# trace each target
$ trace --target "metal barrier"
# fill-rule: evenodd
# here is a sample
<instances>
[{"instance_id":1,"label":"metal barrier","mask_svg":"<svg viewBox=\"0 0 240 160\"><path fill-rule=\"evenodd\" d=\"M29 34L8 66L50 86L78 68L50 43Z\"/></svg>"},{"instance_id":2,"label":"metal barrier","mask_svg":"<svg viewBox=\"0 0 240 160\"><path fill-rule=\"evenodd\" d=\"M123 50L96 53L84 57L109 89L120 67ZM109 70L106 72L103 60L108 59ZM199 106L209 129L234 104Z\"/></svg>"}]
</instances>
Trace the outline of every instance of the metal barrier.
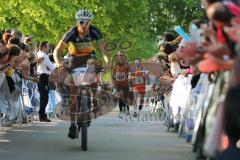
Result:
<instances>
[{"instance_id":1,"label":"metal barrier","mask_svg":"<svg viewBox=\"0 0 240 160\"><path fill-rule=\"evenodd\" d=\"M10 126L15 123L22 123L23 119L23 102L21 92L21 80L16 73L13 77L14 80L16 84L15 85L16 88L11 94L9 88L6 78L6 77L4 73L0 73L0 103L0 127L3 126Z\"/></svg>"}]
</instances>

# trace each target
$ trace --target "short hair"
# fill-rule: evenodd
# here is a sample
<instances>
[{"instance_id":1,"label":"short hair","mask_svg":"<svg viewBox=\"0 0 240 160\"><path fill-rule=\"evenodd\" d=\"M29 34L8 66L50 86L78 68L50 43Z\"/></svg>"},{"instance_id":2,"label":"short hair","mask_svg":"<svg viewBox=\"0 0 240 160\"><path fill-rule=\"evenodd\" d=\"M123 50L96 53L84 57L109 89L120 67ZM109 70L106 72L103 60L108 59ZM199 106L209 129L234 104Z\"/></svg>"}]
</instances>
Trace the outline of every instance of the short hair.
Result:
<instances>
[{"instance_id":1,"label":"short hair","mask_svg":"<svg viewBox=\"0 0 240 160\"><path fill-rule=\"evenodd\" d=\"M17 45L11 44L7 46L7 47L9 51L8 53L10 57L19 56L21 52L20 46L19 48Z\"/></svg>"},{"instance_id":2,"label":"short hair","mask_svg":"<svg viewBox=\"0 0 240 160\"><path fill-rule=\"evenodd\" d=\"M212 9L213 10L212 19L216 20L217 21L226 23L230 23L231 20L234 16L231 12L223 3L218 2L213 4L207 9L210 10Z\"/></svg>"},{"instance_id":3,"label":"short hair","mask_svg":"<svg viewBox=\"0 0 240 160\"><path fill-rule=\"evenodd\" d=\"M16 36L16 38L21 38L22 37L22 33L17 29L13 29L11 32L12 37L13 36Z\"/></svg>"},{"instance_id":4,"label":"short hair","mask_svg":"<svg viewBox=\"0 0 240 160\"><path fill-rule=\"evenodd\" d=\"M24 43L20 43L20 47L22 51L23 50L27 52L28 52L28 49Z\"/></svg>"},{"instance_id":5,"label":"short hair","mask_svg":"<svg viewBox=\"0 0 240 160\"><path fill-rule=\"evenodd\" d=\"M24 41L25 44L32 43L32 41L33 41L31 36L25 36Z\"/></svg>"},{"instance_id":6,"label":"short hair","mask_svg":"<svg viewBox=\"0 0 240 160\"><path fill-rule=\"evenodd\" d=\"M126 55L126 51L124 50L120 50L119 49L118 54L123 53L125 55Z\"/></svg>"},{"instance_id":7,"label":"short hair","mask_svg":"<svg viewBox=\"0 0 240 160\"><path fill-rule=\"evenodd\" d=\"M163 46L163 50L162 50L165 54L169 55L177 50L176 49L176 48L169 43L164 43Z\"/></svg>"},{"instance_id":8,"label":"short hair","mask_svg":"<svg viewBox=\"0 0 240 160\"><path fill-rule=\"evenodd\" d=\"M157 56L158 61L159 60L166 60L164 61L168 62L168 56L166 55L161 55L163 54Z\"/></svg>"},{"instance_id":9,"label":"short hair","mask_svg":"<svg viewBox=\"0 0 240 160\"><path fill-rule=\"evenodd\" d=\"M15 45L20 46L20 42L21 43L19 39L15 37L11 37L8 41L8 45L13 45L11 44Z\"/></svg>"},{"instance_id":10,"label":"short hair","mask_svg":"<svg viewBox=\"0 0 240 160\"><path fill-rule=\"evenodd\" d=\"M139 57L135 59L135 61L138 60L141 62L142 62L141 57L140 59Z\"/></svg>"},{"instance_id":11,"label":"short hair","mask_svg":"<svg viewBox=\"0 0 240 160\"><path fill-rule=\"evenodd\" d=\"M5 32L2 36L3 41L5 45L6 45L11 37L11 34L7 32Z\"/></svg>"},{"instance_id":12,"label":"short hair","mask_svg":"<svg viewBox=\"0 0 240 160\"><path fill-rule=\"evenodd\" d=\"M210 4L212 4L216 2L222 2L224 0L205 0Z\"/></svg>"},{"instance_id":13,"label":"short hair","mask_svg":"<svg viewBox=\"0 0 240 160\"><path fill-rule=\"evenodd\" d=\"M1 53L0 51L1 57L0 55L1 58L7 55L8 55L9 51L9 49L5 46L4 45L4 49Z\"/></svg>"},{"instance_id":14,"label":"short hair","mask_svg":"<svg viewBox=\"0 0 240 160\"><path fill-rule=\"evenodd\" d=\"M173 34L169 33L164 33L163 37L163 41L166 42L170 42L174 40L175 38Z\"/></svg>"},{"instance_id":15,"label":"short hair","mask_svg":"<svg viewBox=\"0 0 240 160\"><path fill-rule=\"evenodd\" d=\"M48 43L47 41L44 41L39 44L39 49L42 50L44 46L45 47L46 47Z\"/></svg>"}]
</instances>

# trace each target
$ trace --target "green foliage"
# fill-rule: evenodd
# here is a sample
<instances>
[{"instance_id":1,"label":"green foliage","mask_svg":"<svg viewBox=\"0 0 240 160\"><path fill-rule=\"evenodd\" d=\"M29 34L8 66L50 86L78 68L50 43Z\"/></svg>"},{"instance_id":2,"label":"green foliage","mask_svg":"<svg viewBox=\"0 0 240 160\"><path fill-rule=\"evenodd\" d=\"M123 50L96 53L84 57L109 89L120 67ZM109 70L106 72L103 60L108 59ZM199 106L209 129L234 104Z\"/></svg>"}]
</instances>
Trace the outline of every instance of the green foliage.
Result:
<instances>
[{"instance_id":1,"label":"green foliage","mask_svg":"<svg viewBox=\"0 0 240 160\"><path fill-rule=\"evenodd\" d=\"M177 24L183 24L185 27L191 20L202 16L201 11L200 0L137 0L70 0L72 1L64 0L4 0L0 2L0 28L4 29L17 28L25 34L32 35L37 42L44 40L49 40L53 45L57 43L68 29L76 24L74 18L75 12L79 9L88 9L95 13L94 24L101 30L105 37L106 42L114 41L115 42L119 42L123 40L127 40L132 42L132 47L127 51L129 60L138 57L147 58L157 53L157 49L156 40L162 33L170 29ZM113 54L117 53L117 49L112 53Z\"/></svg>"},{"instance_id":2,"label":"green foliage","mask_svg":"<svg viewBox=\"0 0 240 160\"><path fill-rule=\"evenodd\" d=\"M184 28L188 28L189 23L193 20L196 19L202 19L203 17L203 9L201 5L201 0L170 0L172 1L166 0L149 0L149 10L148 14L152 19L152 21L150 21L151 31L155 36L156 40L158 37L160 32L161 33L168 32L172 32L174 26L179 25L183 26Z\"/></svg>"},{"instance_id":3,"label":"green foliage","mask_svg":"<svg viewBox=\"0 0 240 160\"><path fill-rule=\"evenodd\" d=\"M110 82L112 78L111 79L111 74L112 73L108 72L104 74L102 78L103 81L106 82Z\"/></svg>"}]
</instances>

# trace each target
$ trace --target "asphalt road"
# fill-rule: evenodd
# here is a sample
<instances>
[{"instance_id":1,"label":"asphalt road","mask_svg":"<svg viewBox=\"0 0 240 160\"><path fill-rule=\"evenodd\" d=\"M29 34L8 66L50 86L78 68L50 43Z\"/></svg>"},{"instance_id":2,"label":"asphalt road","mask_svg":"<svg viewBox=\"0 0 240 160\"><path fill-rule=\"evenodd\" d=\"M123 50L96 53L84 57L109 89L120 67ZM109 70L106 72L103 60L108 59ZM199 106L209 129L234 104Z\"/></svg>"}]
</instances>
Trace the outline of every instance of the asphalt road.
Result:
<instances>
[{"instance_id":1,"label":"asphalt road","mask_svg":"<svg viewBox=\"0 0 240 160\"><path fill-rule=\"evenodd\" d=\"M0 129L0 160L82 160L143 160L195 160L194 155L191 151L191 145L187 144L184 140L178 137L173 133L167 133L165 126L163 126L162 122L156 121L145 121L139 120L127 121L124 119L119 119L115 113L110 116L106 116L93 121L89 130L88 151L81 151L81 146L80 139L74 140L67 139L68 123L58 120L54 120L50 123L43 123L35 122L35 123L22 126L16 126L10 129L4 128Z\"/></svg>"}]
</instances>

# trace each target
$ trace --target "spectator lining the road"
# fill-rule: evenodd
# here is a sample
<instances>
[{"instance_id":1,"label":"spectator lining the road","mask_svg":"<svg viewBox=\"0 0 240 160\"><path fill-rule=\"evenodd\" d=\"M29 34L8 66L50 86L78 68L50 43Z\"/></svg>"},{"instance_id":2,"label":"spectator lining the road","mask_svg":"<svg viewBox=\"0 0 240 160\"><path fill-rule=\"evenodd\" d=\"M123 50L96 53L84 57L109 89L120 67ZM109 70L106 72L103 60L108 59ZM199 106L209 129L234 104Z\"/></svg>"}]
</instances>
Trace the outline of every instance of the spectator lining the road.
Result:
<instances>
[{"instance_id":1,"label":"spectator lining the road","mask_svg":"<svg viewBox=\"0 0 240 160\"><path fill-rule=\"evenodd\" d=\"M240 102L240 98L239 100L240 94L240 83L229 90L226 96L224 108L224 129L229 139L229 147L224 151L219 156L218 160L233 160L240 159L240 114L240 106L239 108Z\"/></svg>"},{"instance_id":2,"label":"spectator lining the road","mask_svg":"<svg viewBox=\"0 0 240 160\"><path fill-rule=\"evenodd\" d=\"M11 37L12 37L10 33L5 32L3 35L3 37L2 41L4 45L7 45L8 42Z\"/></svg>"}]
</instances>

